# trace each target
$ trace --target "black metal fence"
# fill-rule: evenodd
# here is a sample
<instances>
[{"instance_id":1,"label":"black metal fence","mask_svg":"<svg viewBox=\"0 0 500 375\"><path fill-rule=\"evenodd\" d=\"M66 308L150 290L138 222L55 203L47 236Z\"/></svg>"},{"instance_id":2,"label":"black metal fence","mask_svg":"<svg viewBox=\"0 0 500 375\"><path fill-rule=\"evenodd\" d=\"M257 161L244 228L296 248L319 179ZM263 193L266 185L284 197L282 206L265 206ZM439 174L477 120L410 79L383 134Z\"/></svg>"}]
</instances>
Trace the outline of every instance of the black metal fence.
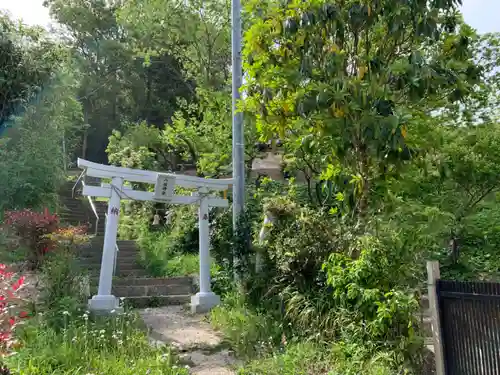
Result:
<instances>
[{"instance_id":1,"label":"black metal fence","mask_svg":"<svg viewBox=\"0 0 500 375\"><path fill-rule=\"evenodd\" d=\"M438 280L437 285L437 291L443 343L446 375L500 375L500 283L472 282L462 282Z\"/></svg>"}]
</instances>

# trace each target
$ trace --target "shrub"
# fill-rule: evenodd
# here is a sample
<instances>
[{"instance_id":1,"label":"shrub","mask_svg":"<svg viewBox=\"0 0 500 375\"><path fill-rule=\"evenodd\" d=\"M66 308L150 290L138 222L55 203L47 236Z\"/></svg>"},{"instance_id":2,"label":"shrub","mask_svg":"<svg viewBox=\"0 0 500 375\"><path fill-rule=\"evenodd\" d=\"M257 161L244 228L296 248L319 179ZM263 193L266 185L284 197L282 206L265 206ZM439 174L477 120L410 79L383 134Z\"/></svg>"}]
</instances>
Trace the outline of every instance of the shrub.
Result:
<instances>
[{"instance_id":1,"label":"shrub","mask_svg":"<svg viewBox=\"0 0 500 375\"><path fill-rule=\"evenodd\" d=\"M401 354L401 363L406 362L410 366L420 366L418 353L422 350L423 339L419 336L417 314L419 306L415 291L402 281L401 276L405 274L404 269L408 263L402 255L396 251L396 247L389 247L379 238L369 235L364 235L353 239L347 252L333 253L324 265L335 306L335 317L338 335L345 341L349 343L362 344L376 348L383 347L388 350Z\"/></svg>"},{"instance_id":2,"label":"shrub","mask_svg":"<svg viewBox=\"0 0 500 375\"><path fill-rule=\"evenodd\" d=\"M53 232L45 236L56 244L59 248L64 247L68 249L73 249L86 243L89 241L88 230L87 224L82 226L73 226L61 227L57 229Z\"/></svg>"},{"instance_id":3,"label":"shrub","mask_svg":"<svg viewBox=\"0 0 500 375\"><path fill-rule=\"evenodd\" d=\"M5 214L5 223L14 233L20 237L22 241L29 249L29 261L34 269L39 267L43 261L43 256L53 248L53 242L46 236L57 230L59 225L59 219L57 215L49 213L46 208L42 214L28 209L18 211L7 211Z\"/></svg>"},{"instance_id":4,"label":"shrub","mask_svg":"<svg viewBox=\"0 0 500 375\"><path fill-rule=\"evenodd\" d=\"M48 323L55 327L62 327L62 318L61 311L65 311L73 315L77 312L87 296L86 285L86 276L82 274L76 258L78 247L88 241L89 238L86 233L86 227L68 227L59 229L49 236L55 244L55 249L49 254L41 269L41 282L43 286L40 295L40 307L45 313Z\"/></svg>"},{"instance_id":5,"label":"shrub","mask_svg":"<svg viewBox=\"0 0 500 375\"><path fill-rule=\"evenodd\" d=\"M276 220L272 227L266 246L267 257L278 275L287 285L292 284L299 290L308 290L311 286L324 285L325 277L321 269L322 265L331 253L339 250L340 236L340 224L326 213L306 207L298 207L287 198L276 198L266 202L265 210L270 211Z\"/></svg>"}]
</instances>

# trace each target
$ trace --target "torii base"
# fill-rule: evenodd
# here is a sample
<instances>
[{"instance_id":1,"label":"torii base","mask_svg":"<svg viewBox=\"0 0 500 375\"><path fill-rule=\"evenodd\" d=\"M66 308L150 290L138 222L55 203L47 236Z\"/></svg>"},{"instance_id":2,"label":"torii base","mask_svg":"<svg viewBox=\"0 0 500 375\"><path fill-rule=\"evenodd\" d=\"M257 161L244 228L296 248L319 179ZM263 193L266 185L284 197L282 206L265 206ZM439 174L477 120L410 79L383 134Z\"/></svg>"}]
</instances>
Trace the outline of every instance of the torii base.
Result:
<instances>
[{"instance_id":1,"label":"torii base","mask_svg":"<svg viewBox=\"0 0 500 375\"><path fill-rule=\"evenodd\" d=\"M94 295L88 302L88 306L90 311L97 314L118 314L123 313L123 307L120 306L118 298L112 295Z\"/></svg>"},{"instance_id":2,"label":"torii base","mask_svg":"<svg viewBox=\"0 0 500 375\"><path fill-rule=\"evenodd\" d=\"M200 292L195 295L191 297L191 312L195 314L208 312L214 307L220 304L221 300L219 296L212 292L204 293Z\"/></svg>"}]
</instances>

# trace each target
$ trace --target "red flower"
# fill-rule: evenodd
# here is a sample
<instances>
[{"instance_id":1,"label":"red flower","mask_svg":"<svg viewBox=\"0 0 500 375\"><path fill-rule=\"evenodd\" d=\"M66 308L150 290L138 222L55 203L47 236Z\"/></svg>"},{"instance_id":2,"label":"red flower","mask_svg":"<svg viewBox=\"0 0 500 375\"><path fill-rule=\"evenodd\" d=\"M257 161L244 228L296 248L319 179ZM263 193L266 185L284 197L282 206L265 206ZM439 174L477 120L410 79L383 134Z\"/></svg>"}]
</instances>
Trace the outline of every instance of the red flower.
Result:
<instances>
[{"instance_id":1,"label":"red flower","mask_svg":"<svg viewBox=\"0 0 500 375\"><path fill-rule=\"evenodd\" d=\"M0 332L0 342L3 341L5 342L6 341L10 340L12 336L12 333L10 332Z\"/></svg>"},{"instance_id":2,"label":"red flower","mask_svg":"<svg viewBox=\"0 0 500 375\"><path fill-rule=\"evenodd\" d=\"M25 278L26 277L22 276L12 285L12 289L15 291L16 291L23 285L24 285Z\"/></svg>"},{"instance_id":3,"label":"red flower","mask_svg":"<svg viewBox=\"0 0 500 375\"><path fill-rule=\"evenodd\" d=\"M25 311L21 311L19 314L19 316L21 319L28 318L29 316L29 314Z\"/></svg>"}]
</instances>

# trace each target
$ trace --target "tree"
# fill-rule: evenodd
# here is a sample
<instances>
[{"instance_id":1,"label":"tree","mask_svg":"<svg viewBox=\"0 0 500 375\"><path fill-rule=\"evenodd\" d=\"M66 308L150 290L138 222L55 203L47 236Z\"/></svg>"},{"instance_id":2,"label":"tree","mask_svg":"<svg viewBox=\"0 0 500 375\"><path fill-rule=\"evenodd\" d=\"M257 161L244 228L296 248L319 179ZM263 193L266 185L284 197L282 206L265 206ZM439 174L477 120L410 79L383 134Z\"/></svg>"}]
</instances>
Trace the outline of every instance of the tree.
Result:
<instances>
[{"instance_id":1,"label":"tree","mask_svg":"<svg viewBox=\"0 0 500 375\"><path fill-rule=\"evenodd\" d=\"M433 193L428 195L426 204L438 207L443 211L449 213L453 219L450 226L450 246L452 258L455 263L459 259L461 241L466 230L466 220L480 208L482 203L493 196L500 190L500 125L488 123L469 128L464 127L456 129L443 129L444 135L444 144L435 158L434 164L436 173L430 178L434 186Z\"/></svg>"},{"instance_id":2,"label":"tree","mask_svg":"<svg viewBox=\"0 0 500 375\"><path fill-rule=\"evenodd\" d=\"M151 54L166 52L176 57L182 64L182 70L176 73L181 76L185 73L200 86L217 90L225 89L229 78L230 60L230 2L226 0L195 1L183 2L168 0L134 0L126 2L120 11L119 21L134 38L137 48L145 54L148 59Z\"/></svg>"},{"instance_id":3,"label":"tree","mask_svg":"<svg viewBox=\"0 0 500 375\"><path fill-rule=\"evenodd\" d=\"M472 57L471 44L476 37L472 29L462 22L456 8L459 2L454 0L401 2L396 0L364 1L346 0L303 2L293 0L282 2L249 2L247 8L251 25L245 36L245 69L248 77L245 89L248 95L245 101L246 109L257 116L257 127L264 137L287 134L287 150L293 157L308 160L317 179L331 179L342 171L352 176L350 184L357 193L356 212L365 215L375 183L415 154L409 134L417 121L450 103L465 99L481 80L481 67L475 65Z\"/></svg>"},{"instance_id":4,"label":"tree","mask_svg":"<svg viewBox=\"0 0 500 375\"><path fill-rule=\"evenodd\" d=\"M194 103L180 103L180 109L175 115L170 125L161 130L142 122L137 126L131 125L124 134L115 131L111 137L107 151L110 163L129 167L168 171L177 171L189 168L196 168L199 175L215 177L230 175L232 138L231 125L231 99L225 92L214 92L197 89L198 102ZM255 126L245 126L247 171L251 171L252 162L259 154L254 146L256 139Z\"/></svg>"},{"instance_id":5,"label":"tree","mask_svg":"<svg viewBox=\"0 0 500 375\"><path fill-rule=\"evenodd\" d=\"M81 74L79 99L84 109L85 122L89 125L81 134L83 142L82 156L98 161L106 162L105 150L110 136L113 129L122 129L122 124L145 121L159 127L170 121L177 108L177 97L189 98L193 96L194 85L176 72L181 69L178 61L169 53L161 53L144 64L144 57L139 57L134 49L131 36L118 22L117 14L121 7L121 2L73 0L69 1L55 0L46 0L45 5L49 7L52 15L63 27L60 31L62 38L73 49L76 67Z\"/></svg>"},{"instance_id":6,"label":"tree","mask_svg":"<svg viewBox=\"0 0 500 375\"><path fill-rule=\"evenodd\" d=\"M67 49L49 39L48 35L40 29L32 29L23 25L15 26L7 19L2 19L10 28L8 34L3 34L2 44L8 47L11 55L2 55L8 63L2 72L5 85L0 85L0 90L3 90L2 103L2 121L10 126L5 133L0 151L0 211L6 208L37 207L55 203L58 190L63 179L64 168L78 144L75 133L79 131L83 123L81 106L76 99L77 81L75 77ZM13 60L24 66L12 65Z\"/></svg>"},{"instance_id":7,"label":"tree","mask_svg":"<svg viewBox=\"0 0 500 375\"><path fill-rule=\"evenodd\" d=\"M61 52L58 46L48 39L41 29L15 25L6 14L0 13L0 135L7 126L12 125L13 117L22 113L26 104L38 100L40 94L50 82L51 73L59 58Z\"/></svg>"}]
</instances>

